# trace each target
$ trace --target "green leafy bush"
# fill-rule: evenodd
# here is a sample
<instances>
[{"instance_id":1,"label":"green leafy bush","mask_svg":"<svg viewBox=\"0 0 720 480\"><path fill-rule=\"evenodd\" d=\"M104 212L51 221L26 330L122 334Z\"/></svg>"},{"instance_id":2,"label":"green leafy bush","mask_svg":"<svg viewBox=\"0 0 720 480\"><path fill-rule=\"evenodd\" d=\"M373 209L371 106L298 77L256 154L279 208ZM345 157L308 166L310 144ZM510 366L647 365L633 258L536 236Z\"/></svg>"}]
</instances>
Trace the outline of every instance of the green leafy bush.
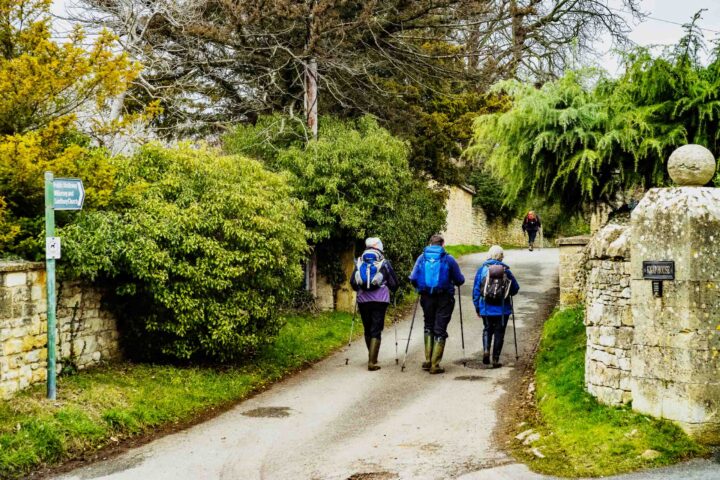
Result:
<instances>
[{"instance_id":1,"label":"green leafy bush","mask_svg":"<svg viewBox=\"0 0 720 480\"><path fill-rule=\"evenodd\" d=\"M254 126L241 126L225 138L225 148L232 153L251 155L261 160L272 169L290 174L294 195L304 202L304 222L310 232L310 240L320 252L321 269L337 284L345 281L338 262L339 252L355 245L368 236L376 235L382 238L389 256L399 272L409 271L416 256L432 234L442 229L445 221L444 195L428 187L427 183L414 177L408 164L409 148L407 144L393 136L369 116L353 121L341 121L330 118L321 118L319 139L308 141L301 122L277 116L263 118Z\"/></svg>"},{"instance_id":2,"label":"green leafy bush","mask_svg":"<svg viewBox=\"0 0 720 480\"><path fill-rule=\"evenodd\" d=\"M301 203L291 197L286 177L268 171L259 163L242 157L220 156L212 150L184 145L171 150L150 144L132 158L115 160L118 171L116 187L110 209L87 213L63 230L66 260L71 266L69 273L91 279L109 281L115 288L124 325L123 339L130 353L141 358L162 355L179 359L202 358L230 360L255 351L275 335L280 326L277 308L297 286L302 274L300 264L306 248L306 232L300 220Z\"/></svg>"}]
</instances>

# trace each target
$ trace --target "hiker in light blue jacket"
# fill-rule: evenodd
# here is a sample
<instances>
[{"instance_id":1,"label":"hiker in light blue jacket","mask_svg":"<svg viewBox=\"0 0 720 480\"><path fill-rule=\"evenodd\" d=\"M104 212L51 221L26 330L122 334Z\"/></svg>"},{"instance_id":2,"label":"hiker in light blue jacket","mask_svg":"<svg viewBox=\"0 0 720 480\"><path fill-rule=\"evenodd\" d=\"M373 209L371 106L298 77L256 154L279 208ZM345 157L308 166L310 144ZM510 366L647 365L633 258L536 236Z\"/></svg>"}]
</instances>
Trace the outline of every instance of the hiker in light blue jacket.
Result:
<instances>
[{"instance_id":1,"label":"hiker in light blue jacket","mask_svg":"<svg viewBox=\"0 0 720 480\"><path fill-rule=\"evenodd\" d=\"M504 255L503 249L497 245L493 245L489 251L489 259L483 263L476 273L473 291L473 301L478 315L482 318L484 327L483 334L483 363L487 365L490 361L490 353L492 345L492 368L498 368L502 366L499 360L504 341L504 337L509 318L513 311L510 297L517 294L520 287L508 265L503 263Z\"/></svg>"}]
</instances>

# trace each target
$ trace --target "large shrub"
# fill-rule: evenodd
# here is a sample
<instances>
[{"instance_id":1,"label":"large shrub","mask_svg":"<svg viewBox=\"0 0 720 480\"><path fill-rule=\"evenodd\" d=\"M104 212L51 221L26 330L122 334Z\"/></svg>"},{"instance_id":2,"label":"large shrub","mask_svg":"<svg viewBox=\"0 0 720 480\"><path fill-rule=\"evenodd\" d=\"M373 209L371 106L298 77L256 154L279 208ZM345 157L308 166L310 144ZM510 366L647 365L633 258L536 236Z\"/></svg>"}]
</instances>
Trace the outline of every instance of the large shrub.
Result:
<instances>
[{"instance_id":1,"label":"large shrub","mask_svg":"<svg viewBox=\"0 0 720 480\"><path fill-rule=\"evenodd\" d=\"M71 273L87 278L110 281L115 287L125 326L124 339L132 354L145 358L159 354L180 359L203 358L227 360L251 353L270 340L280 327L277 308L298 285L302 275L300 263L306 248L306 233L300 219L300 202L290 197L290 190L285 177L268 171L258 162L241 157L219 156L216 151L184 145L171 150L150 144L130 159L117 159L117 183L110 209L88 213L61 232L65 242L65 260L71 264Z\"/></svg>"},{"instance_id":2,"label":"large shrub","mask_svg":"<svg viewBox=\"0 0 720 480\"><path fill-rule=\"evenodd\" d=\"M310 240L320 253L321 268L335 284L345 281L338 263L338 253L361 242L367 236L380 235L388 253L401 275L411 268L413 259L421 250L430 236L443 228L446 215L443 195L429 188L426 182L414 177L408 164L409 148L406 143L393 136L369 116L348 122L325 117L321 119L318 140L307 140L302 124L295 120L274 116L262 118L255 126L240 126L224 140L229 152L251 155L262 160L273 170L290 173L294 195L305 202L304 221L311 235Z\"/></svg>"}]
</instances>

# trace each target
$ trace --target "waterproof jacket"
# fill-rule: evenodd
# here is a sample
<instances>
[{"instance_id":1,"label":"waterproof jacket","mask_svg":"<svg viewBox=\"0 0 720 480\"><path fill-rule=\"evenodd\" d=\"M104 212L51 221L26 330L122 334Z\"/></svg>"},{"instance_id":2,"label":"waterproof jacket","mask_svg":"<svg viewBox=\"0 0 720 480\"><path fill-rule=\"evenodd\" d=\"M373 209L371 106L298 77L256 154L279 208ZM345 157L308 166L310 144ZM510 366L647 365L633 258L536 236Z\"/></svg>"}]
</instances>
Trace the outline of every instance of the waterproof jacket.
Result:
<instances>
[{"instance_id":1,"label":"waterproof jacket","mask_svg":"<svg viewBox=\"0 0 720 480\"><path fill-rule=\"evenodd\" d=\"M536 214L532 220L527 216L525 217L522 225L522 229L524 232L529 231L538 231L541 227L541 222L539 216Z\"/></svg>"},{"instance_id":2,"label":"waterproof jacket","mask_svg":"<svg viewBox=\"0 0 720 480\"><path fill-rule=\"evenodd\" d=\"M509 295L513 296L517 294L520 288L517 281L507 265L495 259L488 259L477 271L474 282L473 293L473 301L477 314L483 316L495 316L508 315L512 313L512 305L509 297L504 305L492 305L486 304L484 297L481 296L481 286L484 279L488 273L488 267L491 265L503 265L508 278L511 284Z\"/></svg>"},{"instance_id":3,"label":"waterproof jacket","mask_svg":"<svg viewBox=\"0 0 720 480\"><path fill-rule=\"evenodd\" d=\"M413 270L408 278L412 284L416 289L420 289L420 275L424 275L423 268L424 253L445 253L444 261L447 263L448 273L444 279L444 283L435 288L434 293L441 294L454 294L455 287L465 283L465 279L455 259L449 254L447 254L443 247L438 245L433 245L425 247L423 255L419 256L416 261Z\"/></svg>"},{"instance_id":4,"label":"waterproof jacket","mask_svg":"<svg viewBox=\"0 0 720 480\"><path fill-rule=\"evenodd\" d=\"M366 249L369 250L376 250L384 260L383 266L381 267L380 272L383 276L383 282L380 287L372 290L363 290L356 282L357 260L355 263L355 267L350 278L351 288L357 292L357 302L362 303L373 302L390 303L390 291L396 292L399 287L399 282L395 272L389 260L385 258L381 251L374 249Z\"/></svg>"}]
</instances>

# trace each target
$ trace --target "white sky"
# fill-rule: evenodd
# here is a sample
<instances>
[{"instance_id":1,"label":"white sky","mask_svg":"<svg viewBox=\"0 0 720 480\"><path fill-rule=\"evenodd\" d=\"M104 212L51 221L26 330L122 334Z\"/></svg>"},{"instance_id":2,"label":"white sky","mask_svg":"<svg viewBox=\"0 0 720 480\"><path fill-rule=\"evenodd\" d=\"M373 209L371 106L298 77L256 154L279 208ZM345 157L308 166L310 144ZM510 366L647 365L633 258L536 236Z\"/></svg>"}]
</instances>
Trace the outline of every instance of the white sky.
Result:
<instances>
[{"instance_id":1,"label":"white sky","mask_svg":"<svg viewBox=\"0 0 720 480\"><path fill-rule=\"evenodd\" d=\"M659 45L670 45L676 43L683 33L682 26L676 25L688 22L694 13L703 8L707 9L700 24L701 28L708 29L704 33L709 46L714 39L720 39L720 0L641 0L641 9L651 17L638 24L633 24L633 30L629 37L632 41L642 46ZM602 56L598 59L598 63L612 74L616 74L618 69L617 57L612 51L612 46L609 38L598 40L598 50L602 52ZM69 0L54 0L53 10L58 14L62 15ZM613 8L622 9L622 0L607 0Z\"/></svg>"}]
</instances>

